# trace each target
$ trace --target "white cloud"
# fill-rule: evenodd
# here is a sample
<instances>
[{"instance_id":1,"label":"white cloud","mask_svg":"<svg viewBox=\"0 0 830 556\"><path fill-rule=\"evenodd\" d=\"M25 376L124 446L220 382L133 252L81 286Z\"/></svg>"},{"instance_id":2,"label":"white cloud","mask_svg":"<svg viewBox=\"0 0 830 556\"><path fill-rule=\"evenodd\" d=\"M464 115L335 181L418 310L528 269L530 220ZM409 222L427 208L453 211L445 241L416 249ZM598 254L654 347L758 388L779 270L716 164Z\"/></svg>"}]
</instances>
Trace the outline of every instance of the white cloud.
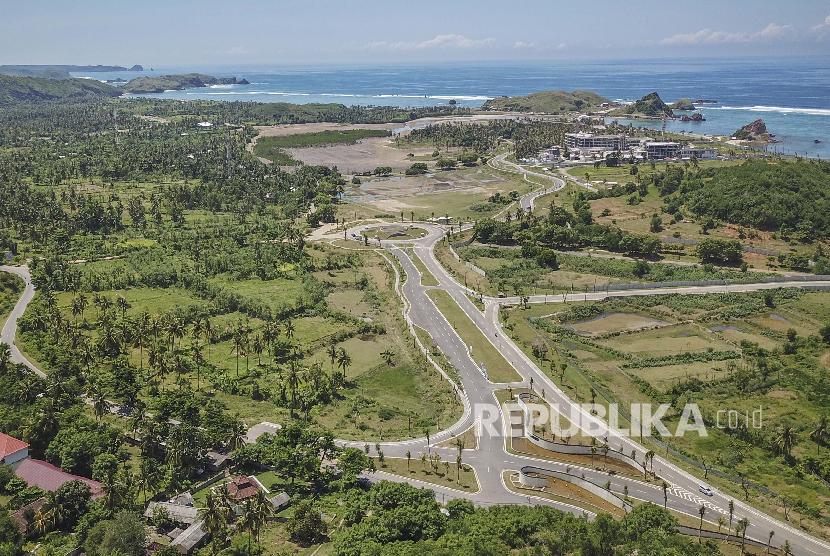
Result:
<instances>
[{"instance_id":1,"label":"white cloud","mask_svg":"<svg viewBox=\"0 0 830 556\"><path fill-rule=\"evenodd\" d=\"M825 34L830 33L830 14L824 20L824 21L817 25L811 28L812 31L816 33L820 36L824 36Z\"/></svg>"},{"instance_id":2,"label":"white cloud","mask_svg":"<svg viewBox=\"0 0 830 556\"><path fill-rule=\"evenodd\" d=\"M556 44L538 44L533 42L517 41L513 44L513 49L536 50L544 52L547 51L559 51L563 50L568 46L564 42Z\"/></svg>"},{"instance_id":3,"label":"white cloud","mask_svg":"<svg viewBox=\"0 0 830 556\"><path fill-rule=\"evenodd\" d=\"M736 32L718 31L706 28L693 33L677 34L663 39L659 42L664 45L677 46L748 43L763 42L770 42L790 37L794 34L794 28L790 25L783 25L775 23L770 23L761 30L753 32Z\"/></svg>"},{"instance_id":4,"label":"white cloud","mask_svg":"<svg viewBox=\"0 0 830 556\"><path fill-rule=\"evenodd\" d=\"M375 50L387 49L398 50L417 50L443 48L451 48L466 49L490 46L496 42L493 38L474 39L460 34L441 34L429 39L421 41L376 41L365 44L365 48Z\"/></svg>"}]
</instances>

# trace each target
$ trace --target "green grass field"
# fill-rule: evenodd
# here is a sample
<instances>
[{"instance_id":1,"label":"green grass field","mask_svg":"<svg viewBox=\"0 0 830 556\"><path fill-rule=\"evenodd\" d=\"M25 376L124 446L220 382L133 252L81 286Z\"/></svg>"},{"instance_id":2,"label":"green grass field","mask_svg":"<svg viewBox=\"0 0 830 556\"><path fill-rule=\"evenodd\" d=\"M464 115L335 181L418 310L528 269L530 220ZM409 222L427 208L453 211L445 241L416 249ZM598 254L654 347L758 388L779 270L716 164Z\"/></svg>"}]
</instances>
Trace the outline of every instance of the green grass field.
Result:
<instances>
[{"instance_id":1,"label":"green grass field","mask_svg":"<svg viewBox=\"0 0 830 556\"><path fill-rule=\"evenodd\" d=\"M375 463L378 470L415 479L423 482L470 492L475 492L479 490L479 486L475 474L470 467L464 465L462 460L462 465L460 471L454 461L447 467L442 461L435 469L428 460L425 465L420 459L420 453L412 454L412 458L409 462L404 458L385 458L383 465L375 457Z\"/></svg>"}]
</instances>

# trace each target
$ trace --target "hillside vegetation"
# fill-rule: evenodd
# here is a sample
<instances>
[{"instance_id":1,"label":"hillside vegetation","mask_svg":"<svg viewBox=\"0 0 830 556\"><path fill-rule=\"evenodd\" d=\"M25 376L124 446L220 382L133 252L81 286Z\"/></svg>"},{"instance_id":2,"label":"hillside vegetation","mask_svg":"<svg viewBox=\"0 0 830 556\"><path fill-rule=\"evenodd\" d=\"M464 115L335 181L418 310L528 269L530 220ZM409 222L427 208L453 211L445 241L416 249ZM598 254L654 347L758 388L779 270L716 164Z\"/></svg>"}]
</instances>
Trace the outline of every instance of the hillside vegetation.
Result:
<instances>
[{"instance_id":1,"label":"hillside vegetation","mask_svg":"<svg viewBox=\"0 0 830 556\"><path fill-rule=\"evenodd\" d=\"M502 97L489 100L482 106L484 110L494 110L520 112L538 112L558 114L558 113L591 111L598 108L609 100L593 92L587 91L543 91L524 96Z\"/></svg>"},{"instance_id":2,"label":"hillside vegetation","mask_svg":"<svg viewBox=\"0 0 830 556\"><path fill-rule=\"evenodd\" d=\"M807 236L826 237L830 234L830 191L827 186L830 175L830 163L819 161L776 161L750 160L738 166L705 169L697 171L676 168L654 177L662 195L667 196L677 191L682 202L693 212L741 225L770 231L799 231Z\"/></svg>"},{"instance_id":3,"label":"hillside vegetation","mask_svg":"<svg viewBox=\"0 0 830 556\"><path fill-rule=\"evenodd\" d=\"M42 101L66 99L87 99L119 96L122 92L111 86L94 80L84 79L53 79L33 77L17 77L0 75L0 104L6 104L23 101Z\"/></svg>"}]
</instances>

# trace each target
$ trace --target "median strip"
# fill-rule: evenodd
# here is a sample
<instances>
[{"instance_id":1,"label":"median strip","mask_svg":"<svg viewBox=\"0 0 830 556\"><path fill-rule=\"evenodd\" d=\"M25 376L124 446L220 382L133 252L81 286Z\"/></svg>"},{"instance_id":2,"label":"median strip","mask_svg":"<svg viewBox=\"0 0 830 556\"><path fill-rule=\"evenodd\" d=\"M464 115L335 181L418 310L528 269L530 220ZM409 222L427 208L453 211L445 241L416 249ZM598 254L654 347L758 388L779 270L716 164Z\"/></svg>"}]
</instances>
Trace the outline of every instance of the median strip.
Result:
<instances>
[{"instance_id":1,"label":"median strip","mask_svg":"<svg viewBox=\"0 0 830 556\"><path fill-rule=\"evenodd\" d=\"M475 362L486 369L489 380L493 382L513 382L522 380L520 376L481 332L448 293L442 290L430 290L428 294L438 309L445 317L468 347Z\"/></svg>"}]
</instances>

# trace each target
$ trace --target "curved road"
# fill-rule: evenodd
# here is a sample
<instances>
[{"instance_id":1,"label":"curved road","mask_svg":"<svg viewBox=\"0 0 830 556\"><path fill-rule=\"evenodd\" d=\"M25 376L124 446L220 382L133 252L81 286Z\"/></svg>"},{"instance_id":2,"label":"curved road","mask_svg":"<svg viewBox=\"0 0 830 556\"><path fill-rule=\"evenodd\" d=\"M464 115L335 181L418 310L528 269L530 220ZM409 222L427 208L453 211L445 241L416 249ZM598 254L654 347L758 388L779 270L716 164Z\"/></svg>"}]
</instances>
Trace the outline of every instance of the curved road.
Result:
<instances>
[{"instance_id":1,"label":"curved road","mask_svg":"<svg viewBox=\"0 0 830 556\"><path fill-rule=\"evenodd\" d=\"M562 471L568 468L601 486L610 481L612 491L621 492L626 486L630 497L662 505L663 495L660 486L582 466L516 454L507 449L507 432L511 428L496 399L495 392L507 388L508 384L491 382L472 356L464 342L427 294L431 288L446 291L482 333L514 368L521 378L513 387L527 387L532 379L535 392L544 390L546 402L559 404L565 414L581 414L583 429L596 426L595 436L608 438L608 445L625 453L636 452L638 461L643 461L647 449L633 439L620 435L568 397L504 332L499 321L499 307L521 302L518 298L497 298L482 296L485 311L480 310L469 296L479 297L477 293L462 285L440 264L434 253L434 246L445 237L446 230L438 225L417 224L428 231L425 237L416 240L378 241L379 245L396 258L406 275L402 286L398 277L397 286L404 303L406 321L427 331L460 377L459 392L466 407L463 416L449 428L425 438L380 444L386 457L405 457L408 451L416 459L423 452L437 451L446 461L454 461L457 449L434 446L476 425L477 410L485 408L495 413L495 431L479 426L477 446L462 451L463 462L475 471L481 489L473 493L411 481L434 490L443 498L466 498L481 504L518 503L543 503L577 514L590 513L574 505L516 493L505 485L504 476L528 465L546 469ZM700 505L708 507L707 520L713 520L719 514L728 516L729 497L717 492L711 498L698 494L699 479L656 455L653 460L653 471L669 484L668 507L697 519ZM775 531L774 541L780 546L786 540L795 554L829 554L830 545L771 517L736 499L734 522L745 516L751 522L746 536L765 543L770 531ZM809 283L775 282L733 285L651 289L530 297L530 303L561 303L568 300L680 293L700 295L725 291L742 292L781 287L830 287L830 280ZM2 266L0 270L19 275L27 283L23 293L3 328L0 340L10 345L13 361L23 364L38 374L44 374L23 356L14 344L17 321L35 294L27 268ZM409 247L438 282L439 286L422 286L417 265L401 247ZM537 191L522 198L522 207L532 208L533 201L544 192ZM372 224L349 230L349 236L355 239ZM394 480L408 479L380 472L377 477ZM545 176L553 180L553 190L561 187L561 179ZM348 445L363 446L363 442L341 442Z\"/></svg>"},{"instance_id":2,"label":"curved road","mask_svg":"<svg viewBox=\"0 0 830 556\"><path fill-rule=\"evenodd\" d=\"M460 376L464 394L474 412L466 412L460 421L430 438L432 444L454 436L475 423L476 407L493 407L495 403L494 391L507 388L508 384L494 384L487 379L461 339L427 294L430 289L445 290L523 379L511 386L527 387L532 377L535 392L544 390L546 401L558 404L566 416L580 414L584 432L594 426L593 435L607 439L610 447L627 453L636 452L638 461L643 461L647 449L634 439L620 435L568 397L504 332L499 321L499 307L520 303L518 297L498 298L482 296L485 308L482 312L470 298L479 295L457 282L435 257L434 246L444 238L444 231L439 225L417 224L429 231L425 237L415 240L377 242L396 257L408 277L400 291L408 308L407 319L415 325L426 330ZM447 493L484 503L539 502L506 489L501 474L529 465L562 471L567 467L602 486L610 479L612 491L622 492L624 485L632 498L663 504L663 494L660 486L618 476L610 476L603 471L516 454L506 450L506 415L501 415L497 421L502 424L497 434L490 434L485 426L480 428L477 449L463 451L463 460L476 471L481 488L478 493L468 494L448 489L435 489L443 495ZM775 531L774 544L781 545L787 540L794 554L830 554L830 544L810 536L793 526L766 515L741 501L716 491L711 497L700 494L697 488L704 482L656 454L653 460L653 471L669 484L668 507L697 519L700 505L707 506L706 520L714 523L720 514L728 520L728 503L733 499L735 506L734 523L745 516L750 524L746 536L764 544L770 531ZM700 295L725 292L745 292L784 287L830 287L830 280L809 282L767 282L763 283L633 290L529 297L529 303L560 303L570 300L599 300L609 297L679 294ZM403 458L408 450L416 457L422 451L435 450L452 462L457 449L428 447L425 438L381 444L384 455ZM439 286L422 286L418 269L404 249L409 246L438 282ZM370 225L351 229L351 233L359 236ZM567 511L583 512L576 508L553 504Z\"/></svg>"}]
</instances>

